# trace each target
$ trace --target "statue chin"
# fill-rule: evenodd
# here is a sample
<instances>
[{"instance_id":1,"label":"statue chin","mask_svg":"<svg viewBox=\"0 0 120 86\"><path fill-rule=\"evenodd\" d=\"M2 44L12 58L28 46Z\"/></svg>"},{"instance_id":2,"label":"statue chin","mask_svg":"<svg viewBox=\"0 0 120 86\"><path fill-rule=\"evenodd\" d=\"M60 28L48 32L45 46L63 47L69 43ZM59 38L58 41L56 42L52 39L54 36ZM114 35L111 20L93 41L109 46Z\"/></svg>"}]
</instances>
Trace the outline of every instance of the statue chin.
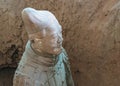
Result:
<instances>
[{"instance_id":1,"label":"statue chin","mask_svg":"<svg viewBox=\"0 0 120 86\"><path fill-rule=\"evenodd\" d=\"M56 55L60 54L62 50L62 48L56 48L53 50L53 54Z\"/></svg>"}]
</instances>

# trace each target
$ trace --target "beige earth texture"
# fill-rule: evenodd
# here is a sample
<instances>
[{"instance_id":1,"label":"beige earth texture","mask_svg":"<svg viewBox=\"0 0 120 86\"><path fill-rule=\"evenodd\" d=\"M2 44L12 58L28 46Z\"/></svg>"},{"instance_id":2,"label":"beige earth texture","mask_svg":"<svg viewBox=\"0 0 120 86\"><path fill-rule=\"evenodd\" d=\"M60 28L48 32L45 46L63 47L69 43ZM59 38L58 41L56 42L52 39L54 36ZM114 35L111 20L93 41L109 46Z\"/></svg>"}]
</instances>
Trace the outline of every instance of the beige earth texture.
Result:
<instances>
[{"instance_id":1,"label":"beige earth texture","mask_svg":"<svg viewBox=\"0 0 120 86\"><path fill-rule=\"evenodd\" d=\"M120 0L0 0L0 68L4 68L8 67L13 68L17 67L17 63L18 63L24 51L26 42L28 40L26 31L25 30L24 24L21 18L21 11L26 7L32 7L39 10L48 10L52 12L56 17L62 26L63 32L63 37L64 39L63 46L66 50L69 56L69 59L71 64L71 68L75 84L75 86L120 86Z\"/></svg>"}]
</instances>

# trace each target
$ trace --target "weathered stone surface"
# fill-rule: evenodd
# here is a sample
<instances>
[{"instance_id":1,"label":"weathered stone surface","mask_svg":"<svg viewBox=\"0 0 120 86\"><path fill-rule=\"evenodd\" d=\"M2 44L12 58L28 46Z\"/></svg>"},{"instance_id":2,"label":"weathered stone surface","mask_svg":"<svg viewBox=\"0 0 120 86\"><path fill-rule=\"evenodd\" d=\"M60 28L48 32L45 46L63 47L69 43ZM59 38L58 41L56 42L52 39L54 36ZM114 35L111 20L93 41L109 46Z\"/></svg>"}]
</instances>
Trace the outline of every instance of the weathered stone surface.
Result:
<instances>
[{"instance_id":1,"label":"weathered stone surface","mask_svg":"<svg viewBox=\"0 0 120 86\"><path fill-rule=\"evenodd\" d=\"M26 40L25 33L23 32L24 28L23 30L23 24L21 20L21 11L24 7L25 4L24 3L22 0L18 1L20 0L13 1L15 0L1 0L0 3L0 64L3 65L7 65L12 64L10 63L16 64L16 62L21 56L23 50L24 42L25 38Z\"/></svg>"},{"instance_id":2,"label":"weathered stone surface","mask_svg":"<svg viewBox=\"0 0 120 86\"><path fill-rule=\"evenodd\" d=\"M50 11L54 13L61 24L63 28L64 46L66 49L69 55L71 63L73 74L74 79L76 86L119 86L120 76L120 43L120 1L118 0L48 0L0 0L0 64L10 64L14 62L20 58L23 51L24 51L24 47L27 40L27 36L21 18L21 10L25 7L32 7L40 10L45 9Z\"/></svg>"}]
</instances>

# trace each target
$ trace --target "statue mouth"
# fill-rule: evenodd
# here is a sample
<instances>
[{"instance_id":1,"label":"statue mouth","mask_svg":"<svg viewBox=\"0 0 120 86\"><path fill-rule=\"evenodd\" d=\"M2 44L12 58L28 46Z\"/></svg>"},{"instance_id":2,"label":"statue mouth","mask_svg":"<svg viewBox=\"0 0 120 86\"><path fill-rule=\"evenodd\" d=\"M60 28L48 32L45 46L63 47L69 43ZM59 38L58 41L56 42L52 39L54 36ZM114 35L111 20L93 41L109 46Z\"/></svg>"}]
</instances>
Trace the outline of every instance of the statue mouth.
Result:
<instances>
[{"instance_id":1,"label":"statue mouth","mask_svg":"<svg viewBox=\"0 0 120 86\"><path fill-rule=\"evenodd\" d=\"M61 48L62 46L62 44L58 44L57 48Z\"/></svg>"},{"instance_id":2,"label":"statue mouth","mask_svg":"<svg viewBox=\"0 0 120 86\"><path fill-rule=\"evenodd\" d=\"M62 42L61 42L57 45L62 46Z\"/></svg>"}]
</instances>

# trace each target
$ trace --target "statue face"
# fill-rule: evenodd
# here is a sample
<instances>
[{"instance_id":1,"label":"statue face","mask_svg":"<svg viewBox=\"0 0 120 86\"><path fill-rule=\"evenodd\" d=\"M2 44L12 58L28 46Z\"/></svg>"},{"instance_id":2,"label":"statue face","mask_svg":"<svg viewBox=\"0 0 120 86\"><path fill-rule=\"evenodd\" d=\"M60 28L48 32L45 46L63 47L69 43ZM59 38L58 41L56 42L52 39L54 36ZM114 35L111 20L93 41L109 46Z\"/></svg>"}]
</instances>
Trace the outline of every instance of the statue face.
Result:
<instances>
[{"instance_id":1,"label":"statue face","mask_svg":"<svg viewBox=\"0 0 120 86\"><path fill-rule=\"evenodd\" d=\"M61 27L57 27L56 29L56 27L52 27L52 29L49 29L44 32L45 36L41 39L39 31L38 33L34 33L34 36L32 36L34 40L34 46L36 50L37 48L37 51L41 51L56 55L60 53L62 48L62 42L63 40L62 35L62 31Z\"/></svg>"},{"instance_id":2,"label":"statue face","mask_svg":"<svg viewBox=\"0 0 120 86\"><path fill-rule=\"evenodd\" d=\"M43 40L43 46L44 48L43 49L49 53L55 54L59 54L61 51L63 38L62 37L62 29L60 28L56 28L58 29L54 29L47 32L45 38Z\"/></svg>"}]
</instances>

